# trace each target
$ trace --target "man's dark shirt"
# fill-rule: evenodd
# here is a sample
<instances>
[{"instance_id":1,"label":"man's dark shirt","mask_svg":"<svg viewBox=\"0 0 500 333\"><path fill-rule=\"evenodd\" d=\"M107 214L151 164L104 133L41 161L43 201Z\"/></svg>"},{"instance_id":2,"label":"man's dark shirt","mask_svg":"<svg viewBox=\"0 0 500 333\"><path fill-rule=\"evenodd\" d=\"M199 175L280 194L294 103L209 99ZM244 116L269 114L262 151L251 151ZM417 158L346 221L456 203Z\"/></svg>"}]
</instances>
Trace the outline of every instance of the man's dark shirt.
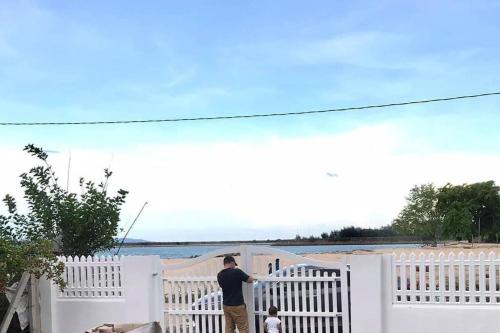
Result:
<instances>
[{"instance_id":1,"label":"man's dark shirt","mask_svg":"<svg viewBox=\"0 0 500 333\"><path fill-rule=\"evenodd\" d=\"M223 304L227 306L238 306L244 304L242 289L242 282L246 282L249 278L249 277L246 273L239 269L233 268L226 268L219 272L217 276L218 282L222 289L223 293Z\"/></svg>"}]
</instances>

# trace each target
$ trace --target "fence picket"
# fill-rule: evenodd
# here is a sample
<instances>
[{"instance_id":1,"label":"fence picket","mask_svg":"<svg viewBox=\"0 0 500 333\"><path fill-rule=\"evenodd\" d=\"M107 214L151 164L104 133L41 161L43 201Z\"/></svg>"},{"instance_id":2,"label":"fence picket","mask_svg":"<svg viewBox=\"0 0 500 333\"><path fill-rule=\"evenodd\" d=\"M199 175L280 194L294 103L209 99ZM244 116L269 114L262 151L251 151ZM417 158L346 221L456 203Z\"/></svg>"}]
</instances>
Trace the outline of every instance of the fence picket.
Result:
<instances>
[{"instance_id":1,"label":"fence picket","mask_svg":"<svg viewBox=\"0 0 500 333\"><path fill-rule=\"evenodd\" d=\"M335 317L333 319L333 323L334 333L338 332L338 313L339 315L337 300L337 276L335 272L333 272L332 278L334 282L330 282L332 283L332 310L331 312L335 313Z\"/></svg>"},{"instance_id":2,"label":"fence picket","mask_svg":"<svg viewBox=\"0 0 500 333\"><path fill-rule=\"evenodd\" d=\"M325 308L324 312L328 313L332 311L330 311L329 282L325 281L321 281L323 285L322 290L324 300ZM325 319L325 323L326 333L330 333L330 317L326 315ZM326 277L328 273L326 272L322 272L322 277Z\"/></svg>"},{"instance_id":3,"label":"fence picket","mask_svg":"<svg viewBox=\"0 0 500 333\"><path fill-rule=\"evenodd\" d=\"M456 290L455 271L456 263L455 256L455 255L452 251L448 256L448 260L449 264L448 266L449 270L448 275L449 280L448 287L448 294L447 296L449 300L449 302L453 304L456 303Z\"/></svg>"},{"instance_id":4,"label":"fence picket","mask_svg":"<svg viewBox=\"0 0 500 333\"><path fill-rule=\"evenodd\" d=\"M444 302L445 288L445 256L443 252L440 252L438 256L438 265L439 277L438 279L439 293L436 297L436 303L440 303Z\"/></svg>"},{"instance_id":5,"label":"fence picket","mask_svg":"<svg viewBox=\"0 0 500 333\"><path fill-rule=\"evenodd\" d=\"M303 279L300 283L301 298L301 302L299 302L301 307L299 310L302 314L308 312L307 309L308 304L307 299L307 293L306 295L307 289L307 284ZM302 325L302 333L307 333L308 326L307 324L307 320L309 320L305 317L301 317ZM306 278L306 270L305 266L301 266L303 267L300 267L300 273L299 277Z\"/></svg>"},{"instance_id":6,"label":"fence picket","mask_svg":"<svg viewBox=\"0 0 500 333\"><path fill-rule=\"evenodd\" d=\"M419 302L424 304L425 300L426 292L427 288L426 275L426 258L424 253L420 253L419 258L419 288L420 296Z\"/></svg>"},{"instance_id":7,"label":"fence picket","mask_svg":"<svg viewBox=\"0 0 500 333\"><path fill-rule=\"evenodd\" d=\"M500 304L500 256L492 251L487 254L483 252L477 253L469 252L467 255L462 251L457 254L451 252L446 255L440 252L437 259L433 252L428 255L420 253L418 258L411 253L408 258L404 252L397 257L393 254L391 258L392 262L390 267L392 275L392 300L393 304L465 304L476 304L487 305Z\"/></svg>"},{"instance_id":8,"label":"fence picket","mask_svg":"<svg viewBox=\"0 0 500 333\"><path fill-rule=\"evenodd\" d=\"M400 273L398 275L398 271L400 272L400 265L397 258L395 253L392 253L391 258L392 283L392 290L393 304L396 304L398 301L398 297L400 289L401 284L400 279Z\"/></svg>"},{"instance_id":9,"label":"fence picket","mask_svg":"<svg viewBox=\"0 0 500 333\"><path fill-rule=\"evenodd\" d=\"M407 302L408 301L407 296L407 287L406 268L406 255L404 252L400 257L400 273L401 279L400 277L401 283L401 297L403 302Z\"/></svg>"},{"instance_id":10,"label":"fence picket","mask_svg":"<svg viewBox=\"0 0 500 333\"><path fill-rule=\"evenodd\" d=\"M458 256L459 264L459 303L461 304L465 304L465 297L466 293L465 286L465 278L466 280L465 271L465 254L461 251Z\"/></svg>"},{"instance_id":11,"label":"fence picket","mask_svg":"<svg viewBox=\"0 0 500 333\"><path fill-rule=\"evenodd\" d=\"M264 308L263 297L263 283L266 283L264 282L260 282L257 287L258 299L258 310L262 312L266 310ZM263 319L263 315L259 315L258 318L260 332L264 332Z\"/></svg>"},{"instance_id":12,"label":"fence picket","mask_svg":"<svg viewBox=\"0 0 500 333\"><path fill-rule=\"evenodd\" d=\"M299 312L299 296L300 298L299 289L299 282L294 280L293 284L294 296L294 312ZM296 316L294 316L295 324L295 332L298 333L300 332L300 317ZM299 274L299 270L297 266L293 266L293 270L294 272L293 276L297 278Z\"/></svg>"},{"instance_id":13,"label":"fence picket","mask_svg":"<svg viewBox=\"0 0 500 333\"><path fill-rule=\"evenodd\" d=\"M287 287L287 302L286 311L288 312L292 312L293 308L292 303L292 283L288 279L286 283ZM292 320L292 316L287 316L286 319L287 319L287 323L288 329L287 333L292 333L293 327ZM286 273L287 277L291 277L292 273L293 274L292 270L290 266L289 265L286 269Z\"/></svg>"},{"instance_id":14,"label":"fence picket","mask_svg":"<svg viewBox=\"0 0 500 333\"><path fill-rule=\"evenodd\" d=\"M496 270L495 253L491 251L488 256L489 270L489 281L488 285L489 289L488 288L489 294L489 301L488 303L492 304L496 304L496 292L495 294L496 288Z\"/></svg>"},{"instance_id":15,"label":"fence picket","mask_svg":"<svg viewBox=\"0 0 500 333\"><path fill-rule=\"evenodd\" d=\"M435 303L436 282L435 269L435 262L434 253L429 254L429 303Z\"/></svg>"},{"instance_id":16,"label":"fence picket","mask_svg":"<svg viewBox=\"0 0 500 333\"><path fill-rule=\"evenodd\" d=\"M309 306L309 311L311 312L315 312L314 305L314 282L309 280L308 284L308 288ZM309 317L310 322L311 332L315 332L315 323L316 319L315 317L311 317L310 319ZM310 277L314 277L315 275L314 271L310 268L308 271L308 276ZM307 299L304 299L304 303L305 301Z\"/></svg>"},{"instance_id":17,"label":"fence picket","mask_svg":"<svg viewBox=\"0 0 500 333\"><path fill-rule=\"evenodd\" d=\"M320 281L316 281L315 283L316 287L316 312L319 313L324 312L322 308L322 297L321 290L322 290ZM317 325L319 333L324 331L321 329L323 321L321 316L317 318ZM321 276L320 271L316 272L316 276L320 277Z\"/></svg>"},{"instance_id":18,"label":"fence picket","mask_svg":"<svg viewBox=\"0 0 500 333\"><path fill-rule=\"evenodd\" d=\"M485 283L486 279L485 270L485 255L482 251L479 255L479 277L478 275L479 283L479 303L485 304Z\"/></svg>"},{"instance_id":19,"label":"fence picket","mask_svg":"<svg viewBox=\"0 0 500 333\"><path fill-rule=\"evenodd\" d=\"M414 302L416 299L416 265L415 261L416 257L415 253L412 252L410 255L410 289L410 302Z\"/></svg>"},{"instance_id":20,"label":"fence picket","mask_svg":"<svg viewBox=\"0 0 500 333\"><path fill-rule=\"evenodd\" d=\"M76 256L74 258L74 276L75 282L74 286L75 296L78 297L82 297L82 266L80 262L80 257Z\"/></svg>"},{"instance_id":21,"label":"fence picket","mask_svg":"<svg viewBox=\"0 0 500 333\"><path fill-rule=\"evenodd\" d=\"M469 280L468 278L469 296L469 302L467 303L472 303L472 304L476 303L476 281L475 283L476 271L475 258L474 254L470 251L468 258Z\"/></svg>"}]
</instances>

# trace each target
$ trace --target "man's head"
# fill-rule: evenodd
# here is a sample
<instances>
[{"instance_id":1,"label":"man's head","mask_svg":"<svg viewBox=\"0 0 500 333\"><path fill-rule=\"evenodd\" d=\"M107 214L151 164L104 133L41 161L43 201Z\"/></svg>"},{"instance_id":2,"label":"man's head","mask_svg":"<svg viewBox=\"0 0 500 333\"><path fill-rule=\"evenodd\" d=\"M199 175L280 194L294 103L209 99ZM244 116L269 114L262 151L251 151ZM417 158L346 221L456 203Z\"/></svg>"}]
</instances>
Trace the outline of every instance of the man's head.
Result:
<instances>
[{"instance_id":1,"label":"man's head","mask_svg":"<svg viewBox=\"0 0 500 333\"><path fill-rule=\"evenodd\" d=\"M235 268L233 267L237 266L236 262L233 256L229 256L229 255L224 257L223 262L225 268Z\"/></svg>"}]
</instances>

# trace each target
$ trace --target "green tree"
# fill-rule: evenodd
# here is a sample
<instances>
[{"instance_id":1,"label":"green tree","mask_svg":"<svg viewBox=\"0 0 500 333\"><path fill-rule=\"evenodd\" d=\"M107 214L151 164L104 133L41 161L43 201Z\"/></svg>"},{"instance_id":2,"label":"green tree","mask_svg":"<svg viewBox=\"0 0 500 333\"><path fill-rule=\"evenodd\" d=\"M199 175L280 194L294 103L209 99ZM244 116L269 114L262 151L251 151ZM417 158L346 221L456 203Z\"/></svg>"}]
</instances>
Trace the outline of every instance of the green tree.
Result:
<instances>
[{"instance_id":1,"label":"green tree","mask_svg":"<svg viewBox=\"0 0 500 333\"><path fill-rule=\"evenodd\" d=\"M498 235L500 232L500 200L499 187L495 185L494 181L489 181L470 184L455 185L449 184L440 189L438 206L444 217L444 229L446 234L451 237L458 239L467 239L471 241L473 237L479 236L490 241L498 240Z\"/></svg>"},{"instance_id":2,"label":"green tree","mask_svg":"<svg viewBox=\"0 0 500 333\"><path fill-rule=\"evenodd\" d=\"M441 237L443 224L443 216L437 208L439 190L432 184L423 184L425 185L416 186L411 189L409 195L406 199L406 206L402 209L397 218L393 221L392 226L396 232L406 235L423 237L423 239L432 240L435 245Z\"/></svg>"},{"instance_id":3,"label":"green tree","mask_svg":"<svg viewBox=\"0 0 500 333\"><path fill-rule=\"evenodd\" d=\"M52 243L48 241L33 241L16 239L14 234L12 238L0 237L0 294L4 293L6 288L19 280L24 272L28 272L39 278L43 275L49 279L52 279L62 288L65 284L62 278L62 274L64 270L64 264L58 261L52 250Z\"/></svg>"},{"instance_id":4,"label":"green tree","mask_svg":"<svg viewBox=\"0 0 500 333\"><path fill-rule=\"evenodd\" d=\"M109 179L112 174L109 170L104 169L104 181L97 185L93 182L80 179L81 194L77 194L68 191L60 186L52 167L48 162L48 155L40 148L28 144L24 150L41 161L41 165L34 167L28 172L21 175L21 185L28 208L28 212L24 214L19 213L15 199L9 195L5 197L4 201L8 208L8 214L1 218L17 232L21 240L40 241L53 241L57 253L67 255L93 255L99 251L107 250L115 246L115 237L118 231L119 214L128 192L120 189L115 196L109 196L107 190Z\"/></svg>"}]
</instances>

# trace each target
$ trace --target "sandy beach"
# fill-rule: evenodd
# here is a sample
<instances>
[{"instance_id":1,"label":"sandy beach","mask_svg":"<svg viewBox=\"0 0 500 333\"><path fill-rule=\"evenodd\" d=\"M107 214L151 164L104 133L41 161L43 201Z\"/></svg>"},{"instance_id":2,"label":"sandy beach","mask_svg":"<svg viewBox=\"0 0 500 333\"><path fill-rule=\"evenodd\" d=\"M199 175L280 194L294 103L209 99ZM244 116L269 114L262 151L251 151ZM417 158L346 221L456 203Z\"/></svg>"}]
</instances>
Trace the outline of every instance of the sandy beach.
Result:
<instances>
[{"instance_id":1,"label":"sandy beach","mask_svg":"<svg viewBox=\"0 0 500 333\"><path fill-rule=\"evenodd\" d=\"M422 253L428 253L433 252L437 255L440 253L447 255L452 252L456 254L463 252L467 255L471 252L476 253L484 252L486 254L493 252L500 255L500 245L487 243L480 244L476 243L475 244L463 243L451 243L444 245L440 245L436 247L427 246L419 248L404 248L368 250L357 250L350 252L320 253L315 253L305 254L302 256L312 259L324 261L341 261L345 256L349 262L350 255L365 255L378 254L393 253L397 255L404 253L408 254L413 253L417 254ZM166 265L182 263L191 259L187 258L177 258L175 259L163 259L162 262Z\"/></svg>"}]
</instances>

